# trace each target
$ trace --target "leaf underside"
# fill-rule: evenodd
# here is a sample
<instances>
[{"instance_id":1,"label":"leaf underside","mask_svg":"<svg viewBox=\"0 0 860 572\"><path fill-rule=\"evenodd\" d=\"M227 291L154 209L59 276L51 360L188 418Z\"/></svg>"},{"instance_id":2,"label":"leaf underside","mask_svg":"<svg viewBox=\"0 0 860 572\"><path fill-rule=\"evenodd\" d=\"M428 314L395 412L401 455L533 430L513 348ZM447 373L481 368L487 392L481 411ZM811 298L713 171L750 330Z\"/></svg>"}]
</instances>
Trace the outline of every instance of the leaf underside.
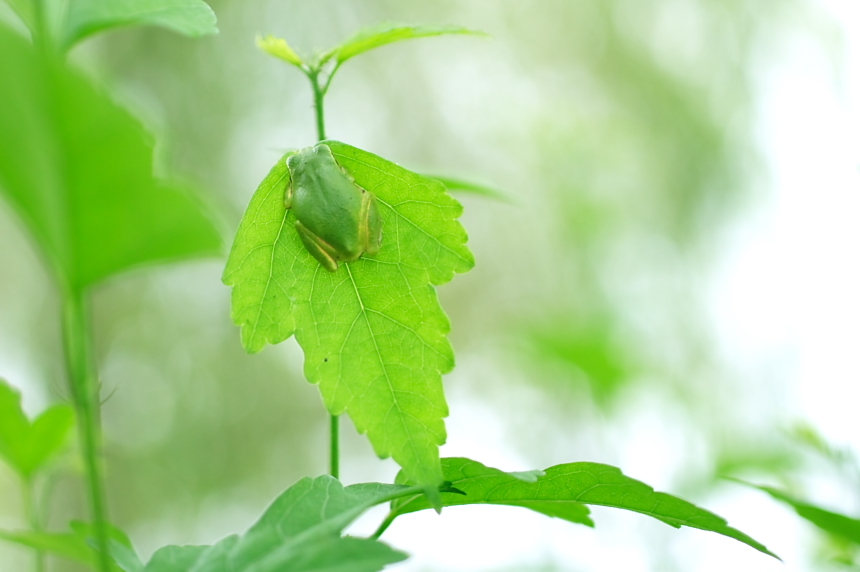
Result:
<instances>
[{"instance_id":1,"label":"leaf underside","mask_svg":"<svg viewBox=\"0 0 860 572\"><path fill-rule=\"evenodd\" d=\"M279 496L258 521L242 536L232 535L211 546L167 546L156 551L146 565L124 564L125 572L280 572L287 570L294 572L376 572L388 564L404 560L406 555L372 539L341 537L342 530L369 508L383 502L404 487L372 483L344 487L335 479L329 476L304 478Z\"/></svg>"},{"instance_id":2,"label":"leaf underside","mask_svg":"<svg viewBox=\"0 0 860 572\"><path fill-rule=\"evenodd\" d=\"M717 515L672 495L655 491L648 485L623 475L617 467L597 463L581 462L557 465L548 469L533 482L524 481L522 475L504 472L465 458L442 458L444 478L466 495L441 493L443 505L491 504L522 507L547 515L586 525L593 526L587 505L598 505L638 512L660 520L676 528L685 526L713 532L735 539L771 556L777 557L763 545L742 532L728 526L726 520ZM392 510L404 514L430 508L423 496L392 501ZM409 482L404 477L399 476L397 482Z\"/></svg>"},{"instance_id":3,"label":"leaf underside","mask_svg":"<svg viewBox=\"0 0 860 572\"><path fill-rule=\"evenodd\" d=\"M62 45L67 49L80 40L97 32L121 26L142 25L150 25L162 27L188 36L195 37L218 32L215 13L203 0L76 0L69 3L68 11L64 22L62 36Z\"/></svg>"},{"instance_id":4,"label":"leaf underside","mask_svg":"<svg viewBox=\"0 0 860 572\"><path fill-rule=\"evenodd\" d=\"M261 350L266 343L276 344L294 334L305 353L305 374L308 380L319 385L327 408L334 415L348 412L359 432L366 433L379 457L392 456L417 484L435 489L442 481L438 450L446 437L443 419L448 413L440 376L453 368L454 356L448 339L449 321L439 305L434 286L449 281L455 273L470 270L474 260L465 245L467 235L457 220L463 208L437 183L372 154L336 141L327 141L335 158L360 186L375 194L384 231L380 252L340 266L336 272L328 272L305 250L296 232L292 213L284 209L283 196L290 177L284 156L259 186L241 222L224 275L224 283L233 286L232 318L242 329L242 342L249 353Z\"/></svg>"}]
</instances>

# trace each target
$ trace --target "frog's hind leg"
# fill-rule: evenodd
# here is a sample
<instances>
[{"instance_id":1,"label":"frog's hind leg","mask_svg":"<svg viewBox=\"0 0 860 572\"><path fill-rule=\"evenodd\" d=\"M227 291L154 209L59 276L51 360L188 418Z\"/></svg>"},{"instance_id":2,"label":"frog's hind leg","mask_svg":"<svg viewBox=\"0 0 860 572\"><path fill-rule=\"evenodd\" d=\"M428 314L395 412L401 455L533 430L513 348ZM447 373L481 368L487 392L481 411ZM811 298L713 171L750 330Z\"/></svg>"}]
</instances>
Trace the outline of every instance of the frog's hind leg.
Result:
<instances>
[{"instance_id":1,"label":"frog's hind leg","mask_svg":"<svg viewBox=\"0 0 860 572\"><path fill-rule=\"evenodd\" d=\"M309 231L300 221L296 221L295 225L299 236L305 247L310 254L319 261L326 270L333 272L337 271L338 267L338 262L331 254L334 250L330 245Z\"/></svg>"}]
</instances>

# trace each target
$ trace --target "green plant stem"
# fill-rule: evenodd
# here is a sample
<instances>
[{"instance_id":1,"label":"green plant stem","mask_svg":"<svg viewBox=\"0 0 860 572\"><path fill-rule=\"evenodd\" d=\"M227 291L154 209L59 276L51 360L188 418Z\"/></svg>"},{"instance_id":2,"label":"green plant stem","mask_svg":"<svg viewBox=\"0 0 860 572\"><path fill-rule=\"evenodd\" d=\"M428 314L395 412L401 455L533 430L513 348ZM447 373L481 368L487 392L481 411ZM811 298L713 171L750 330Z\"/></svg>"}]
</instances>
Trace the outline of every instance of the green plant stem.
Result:
<instances>
[{"instance_id":1,"label":"green plant stem","mask_svg":"<svg viewBox=\"0 0 860 572\"><path fill-rule=\"evenodd\" d=\"M319 142L326 138L325 134L324 109L323 102L326 89L319 84L319 76L320 70L316 69L307 73L312 85L317 131L317 138Z\"/></svg>"},{"instance_id":2,"label":"green plant stem","mask_svg":"<svg viewBox=\"0 0 860 572\"><path fill-rule=\"evenodd\" d=\"M99 388L92 365L92 356L84 293L79 290L69 290L65 297L63 336L68 380L77 415L79 436L85 468L86 483L98 552L98 572L110 572L111 564L108 552L108 541L105 497L100 455L100 403Z\"/></svg>"},{"instance_id":3,"label":"green plant stem","mask_svg":"<svg viewBox=\"0 0 860 572\"><path fill-rule=\"evenodd\" d=\"M375 540L378 539L393 522L399 514L396 510L391 510L370 537L370 538Z\"/></svg>"},{"instance_id":4,"label":"green plant stem","mask_svg":"<svg viewBox=\"0 0 860 572\"><path fill-rule=\"evenodd\" d=\"M328 85L321 86L319 82L319 75L321 70L318 68L313 68L308 70L304 70L311 83L314 99L314 106L317 130L317 138L319 142L325 139L324 107L323 102ZM339 478L339 416L334 415L330 415L330 475L335 478ZM331 76L328 77L330 82Z\"/></svg>"},{"instance_id":5,"label":"green plant stem","mask_svg":"<svg viewBox=\"0 0 860 572\"><path fill-rule=\"evenodd\" d=\"M24 480L23 485L23 494L24 506L26 517L32 531L36 533L41 532L42 529L40 516L35 496L35 485L33 476ZM40 549L35 549L34 556L34 568L35 572L44 572L45 568L45 553Z\"/></svg>"},{"instance_id":6,"label":"green plant stem","mask_svg":"<svg viewBox=\"0 0 860 572\"><path fill-rule=\"evenodd\" d=\"M334 415L330 415L330 475L339 480L339 416Z\"/></svg>"}]
</instances>

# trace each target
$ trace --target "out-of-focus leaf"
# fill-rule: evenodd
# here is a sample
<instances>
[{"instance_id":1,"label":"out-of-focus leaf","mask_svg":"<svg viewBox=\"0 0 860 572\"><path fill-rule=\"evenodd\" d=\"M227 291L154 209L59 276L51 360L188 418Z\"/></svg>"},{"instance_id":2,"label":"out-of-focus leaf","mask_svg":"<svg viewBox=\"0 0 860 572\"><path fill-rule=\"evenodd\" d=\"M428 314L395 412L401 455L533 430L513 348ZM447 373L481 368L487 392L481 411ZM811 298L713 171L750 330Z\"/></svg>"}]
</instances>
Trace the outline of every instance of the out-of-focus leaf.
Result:
<instances>
[{"instance_id":1,"label":"out-of-focus leaf","mask_svg":"<svg viewBox=\"0 0 860 572\"><path fill-rule=\"evenodd\" d=\"M454 355L446 335L451 328L432 287L472 268L474 258L465 245L467 234L457 221L463 208L437 183L374 155L339 142L328 141L336 161L349 172L357 184L376 195L384 234L379 253L341 266L337 272L328 272L305 250L294 228L295 218L284 206L283 195L290 179L285 159L280 159L255 193L239 228L224 275L225 284L233 286L232 319L242 327L242 343L249 352L259 351L267 343L279 343L294 333L305 352L305 375L309 381L319 384L326 406L333 415L348 412L359 432L366 433L380 457L393 456L414 482L434 490L442 481L438 448L446 439L443 418L448 414L440 377L453 367Z\"/></svg>"},{"instance_id":2,"label":"out-of-focus leaf","mask_svg":"<svg viewBox=\"0 0 860 572\"><path fill-rule=\"evenodd\" d=\"M465 458L442 458L445 479L466 495L442 493L443 505L448 506L471 504L493 504L523 507L548 515L587 525L593 526L586 505L599 505L627 510L651 516L676 528L685 526L713 532L736 539L766 554L777 557L764 546L739 530L729 527L725 519L686 501L668 494L654 491L650 486L623 475L618 468L598 463L581 462L558 465L549 468L534 482L525 482L516 476ZM392 502L392 510L402 514L430 508L423 496L410 499L399 499ZM397 482L409 482L402 476L398 476Z\"/></svg>"},{"instance_id":3,"label":"out-of-focus leaf","mask_svg":"<svg viewBox=\"0 0 860 572\"><path fill-rule=\"evenodd\" d=\"M70 522L71 532L62 533L27 531L6 531L0 530L0 538L12 542L64 558L94 566L98 564L98 555L91 544L95 537L92 524L75 521ZM109 540L117 546L127 550L132 546L127 536L119 528L108 525ZM114 568L118 572L120 568Z\"/></svg>"},{"instance_id":4,"label":"out-of-focus leaf","mask_svg":"<svg viewBox=\"0 0 860 572\"><path fill-rule=\"evenodd\" d=\"M435 179L443 184L450 191L457 191L469 193L492 198L506 202L511 202L511 199L504 192L492 187L474 182L461 179L424 174L429 178Z\"/></svg>"},{"instance_id":5,"label":"out-of-focus leaf","mask_svg":"<svg viewBox=\"0 0 860 572\"><path fill-rule=\"evenodd\" d=\"M477 31L457 26L410 26L388 23L383 23L363 28L339 45L331 49L322 56L321 61L325 62L333 58L338 65L355 56L378 47L392 43L409 39L436 36L446 34L465 34L487 36L484 32Z\"/></svg>"},{"instance_id":6,"label":"out-of-focus leaf","mask_svg":"<svg viewBox=\"0 0 860 572\"><path fill-rule=\"evenodd\" d=\"M270 54L296 66L301 67L303 63L302 59L284 39L279 38L269 35L265 36L257 36L256 43L258 48Z\"/></svg>"},{"instance_id":7,"label":"out-of-focus leaf","mask_svg":"<svg viewBox=\"0 0 860 572\"><path fill-rule=\"evenodd\" d=\"M799 516L805 519L827 533L835 535L860 545L860 520L838 513L830 511L820 507L798 499L778 489L767 486L743 483L765 492L775 499L791 506Z\"/></svg>"},{"instance_id":8,"label":"out-of-focus leaf","mask_svg":"<svg viewBox=\"0 0 860 572\"><path fill-rule=\"evenodd\" d=\"M527 332L525 337L529 340L538 363L547 365L560 366L563 370L572 374L573 379L584 381L589 387L598 405L607 405L631 379L635 379L636 369L631 356L614 340L611 329L612 323L609 319L589 320L582 318L574 321L565 315L565 319L560 319L544 324ZM553 375L553 379L570 379L563 375Z\"/></svg>"},{"instance_id":9,"label":"out-of-focus leaf","mask_svg":"<svg viewBox=\"0 0 860 572\"><path fill-rule=\"evenodd\" d=\"M0 190L23 217L61 282L77 290L112 275L142 264L219 253L221 240L214 226L202 212L202 205L182 186L156 180L152 173L152 139L132 116L108 99L79 74L57 62L44 59L27 42L0 25L0 77L15 79L0 83Z\"/></svg>"},{"instance_id":10,"label":"out-of-focus leaf","mask_svg":"<svg viewBox=\"0 0 860 572\"><path fill-rule=\"evenodd\" d=\"M296 572L374 572L382 569L385 565L403 560L407 556L375 540L341 537L342 530L370 507L389 501L408 488L403 486L365 483L344 488L337 480L329 476L303 479L285 491L266 511L258 522L242 536L233 535L211 546L167 546L156 551L142 572ZM138 572L129 567L125 572Z\"/></svg>"},{"instance_id":11,"label":"out-of-focus leaf","mask_svg":"<svg viewBox=\"0 0 860 572\"><path fill-rule=\"evenodd\" d=\"M61 450L74 423L74 412L71 406L64 404L55 405L47 409L31 423L22 411L20 394L0 378L0 456L25 479L29 479Z\"/></svg>"},{"instance_id":12,"label":"out-of-focus leaf","mask_svg":"<svg viewBox=\"0 0 860 572\"><path fill-rule=\"evenodd\" d=\"M32 30L34 25L34 9L33 4L34 0L6 0L7 3L28 27Z\"/></svg>"},{"instance_id":13,"label":"out-of-focus leaf","mask_svg":"<svg viewBox=\"0 0 860 572\"><path fill-rule=\"evenodd\" d=\"M218 32L216 17L211 8L202 0L75 0L68 3L68 9L63 25L61 44L67 49L80 40L97 32L121 26L140 25L153 25L163 27L188 36L195 37Z\"/></svg>"}]
</instances>

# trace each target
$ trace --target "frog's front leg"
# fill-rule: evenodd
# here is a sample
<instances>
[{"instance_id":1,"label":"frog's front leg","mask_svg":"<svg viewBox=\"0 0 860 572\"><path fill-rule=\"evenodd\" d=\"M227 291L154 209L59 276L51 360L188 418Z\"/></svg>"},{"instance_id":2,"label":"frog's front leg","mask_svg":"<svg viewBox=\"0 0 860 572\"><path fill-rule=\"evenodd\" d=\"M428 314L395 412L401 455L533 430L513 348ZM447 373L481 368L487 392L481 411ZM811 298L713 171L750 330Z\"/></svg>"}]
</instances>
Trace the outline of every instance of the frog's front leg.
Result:
<instances>
[{"instance_id":1,"label":"frog's front leg","mask_svg":"<svg viewBox=\"0 0 860 572\"><path fill-rule=\"evenodd\" d=\"M304 226L300 221L296 221L295 226L300 238L308 252L321 263L325 269L334 272L338 270L338 262L334 257L336 253L335 249Z\"/></svg>"}]
</instances>

